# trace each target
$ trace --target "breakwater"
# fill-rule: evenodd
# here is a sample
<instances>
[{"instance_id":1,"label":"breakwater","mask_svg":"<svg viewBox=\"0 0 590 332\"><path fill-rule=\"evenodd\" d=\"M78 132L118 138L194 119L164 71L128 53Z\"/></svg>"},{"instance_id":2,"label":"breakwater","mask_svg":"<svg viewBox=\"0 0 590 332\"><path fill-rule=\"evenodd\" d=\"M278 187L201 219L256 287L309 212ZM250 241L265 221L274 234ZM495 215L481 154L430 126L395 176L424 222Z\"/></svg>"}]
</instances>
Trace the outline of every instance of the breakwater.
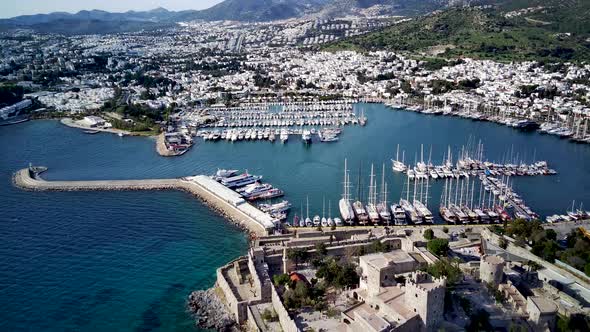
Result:
<instances>
[{"instance_id":1,"label":"breakwater","mask_svg":"<svg viewBox=\"0 0 590 332\"><path fill-rule=\"evenodd\" d=\"M264 218L265 214L261 213L257 208L242 200L231 196L236 194L207 176L201 175L172 179L113 180L71 181L47 181L41 178L39 174L47 169L42 167L29 167L18 171L14 174L13 182L16 187L26 190L37 191L109 191L158 190L178 190L191 193L227 219L256 236L265 235L272 231L274 224L269 220Z\"/></svg>"}]
</instances>

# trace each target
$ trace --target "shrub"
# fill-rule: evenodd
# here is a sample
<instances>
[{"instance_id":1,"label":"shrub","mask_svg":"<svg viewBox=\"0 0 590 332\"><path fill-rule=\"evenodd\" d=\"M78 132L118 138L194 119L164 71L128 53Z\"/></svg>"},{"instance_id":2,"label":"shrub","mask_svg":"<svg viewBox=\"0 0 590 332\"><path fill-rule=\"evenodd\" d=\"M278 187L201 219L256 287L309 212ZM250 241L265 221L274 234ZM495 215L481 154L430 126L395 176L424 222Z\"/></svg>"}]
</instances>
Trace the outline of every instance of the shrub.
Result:
<instances>
[{"instance_id":1,"label":"shrub","mask_svg":"<svg viewBox=\"0 0 590 332\"><path fill-rule=\"evenodd\" d=\"M428 240L432 240L434 237L434 233L432 229L426 229L423 234L424 238Z\"/></svg>"},{"instance_id":2,"label":"shrub","mask_svg":"<svg viewBox=\"0 0 590 332\"><path fill-rule=\"evenodd\" d=\"M427 249L433 254L439 256L446 256L449 249L448 242L448 240L444 239L438 239L436 238L429 241L428 240Z\"/></svg>"}]
</instances>

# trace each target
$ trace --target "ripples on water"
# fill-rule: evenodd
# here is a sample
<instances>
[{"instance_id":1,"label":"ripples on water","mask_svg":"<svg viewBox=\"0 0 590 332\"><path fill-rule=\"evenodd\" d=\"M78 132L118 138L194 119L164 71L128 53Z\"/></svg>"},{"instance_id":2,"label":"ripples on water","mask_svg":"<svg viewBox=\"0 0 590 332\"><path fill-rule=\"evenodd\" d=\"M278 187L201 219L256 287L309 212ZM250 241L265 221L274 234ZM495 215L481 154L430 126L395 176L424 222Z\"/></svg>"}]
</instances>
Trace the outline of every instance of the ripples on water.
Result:
<instances>
[{"instance_id":1,"label":"ripples on water","mask_svg":"<svg viewBox=\"0 0 590 332\"><path fill-rule=\"evenodd\" d=\"M192 330L192 322L184 310L184 302L190 290L209 287L214 283L216 267L246 252L247 243L243 235L188 194L177 192L108 192L36 193L19 191L10 185L11 173L31 162L49 167L46 179L98 179L163 178L213 172L217 167L247 169L285 190L297 213L308 195L310 200L310 214L322 214L322 197L332 202L332 213L336 214L341 191L343 160L348 157L353 185L352 194L356 196L358 166L362 162L362 193L365 197L371 161L379 171L386 162L390 199L399 200L405 178L390 171L390 158L394 157L397 144L406 150L406 161L413 161L422 143L427 151L433 146L433 162L439 163L449 144L456 154L471 136L483 140L488 159L500 161L503 155L512 148L521 155L547 160L560 174L554 177L514 178L514 188L534 210L544 215L565 211L573 199L590 203L590 147L535 133L523 133L491 123L391 111L380 105L361 105L370 120L366 127L346 127L338 143L304 146L292 135L287 144L263 142L199 142L190 152L178 158L162 158L156 155L153 140L137 137L120 137L105 134L87 135L78 130L65 127L54 121L36 121L0 128L0 235L0 299L4 309L0 313L0 329L6 331L29 330L57 331L72 330L98 331L115 330ZM436 182L431 187L431 209L436 210L443 183Z\"/></svg>"}]
</instances>

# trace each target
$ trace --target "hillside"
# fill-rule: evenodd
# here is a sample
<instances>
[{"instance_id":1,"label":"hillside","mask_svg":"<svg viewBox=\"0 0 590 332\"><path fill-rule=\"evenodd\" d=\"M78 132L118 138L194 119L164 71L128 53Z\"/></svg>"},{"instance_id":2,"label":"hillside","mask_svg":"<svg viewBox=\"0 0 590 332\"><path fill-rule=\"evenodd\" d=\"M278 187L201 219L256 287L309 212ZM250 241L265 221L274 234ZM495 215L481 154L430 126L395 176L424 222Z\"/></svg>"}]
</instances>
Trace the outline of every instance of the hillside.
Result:
<instances>
[{"instance_id":1,"label":"hillside","mask_svg":"<svg viewBox=\"0 0 590 332\"><path fill-rule=\"evenodd\" d=\"M561 9L552 11L547 10L529 15L506 16L507 11L499 7L492 9L468 8L454 8L413 19L379 31L356 37L325 46L327 50L349 49L368 50L382 50L409 51L427 56L438 55L444 57L458 57L465 56L477 58L501 60L505 61L539 59L551 61L590 61L590 35L587 30L589 26L582 26L569 35L564 33L574 31L566 29L571 26L578 27L577 23L570 22L572 15ZM589 15L567 8L579 15L581 20L587 20ZM541 21L550 17L554 19L551 21Z\"/></svg>"},{"instance_id":2,"label":"hillside","mask_svg":"<svg viewBox=\"0 0 590 332\"><path fill-rule=\"evenodd\" d=\"M175 12L160 8L149 11L130 11L123 13L114 13L98 10L85 10L74 14L59 12L47 14L27 15L6 19L0 19L0 29L21 28L31 28L41 32L77 34L94 33L106 33L157 28L164 24L193 20L208 20L267 21L293 18L305 16L324 18L363 13L377 14L412 15L424 14L447 6L451 2L470 0L226 0L210 8L202 10L188 10Z\"/></svg>"}]
</instances>

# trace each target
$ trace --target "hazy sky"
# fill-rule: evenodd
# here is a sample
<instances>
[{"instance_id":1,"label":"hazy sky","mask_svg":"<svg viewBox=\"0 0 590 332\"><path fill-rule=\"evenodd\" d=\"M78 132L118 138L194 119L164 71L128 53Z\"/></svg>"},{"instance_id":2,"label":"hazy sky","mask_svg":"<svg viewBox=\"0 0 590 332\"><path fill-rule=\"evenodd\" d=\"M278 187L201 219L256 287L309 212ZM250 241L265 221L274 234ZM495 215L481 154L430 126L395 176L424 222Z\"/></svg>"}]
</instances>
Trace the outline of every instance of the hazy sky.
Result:
<instances>
[{"instance_id":1,"label":"hazy sky","mask_svg":"<svg viewBox=\"0 0 590 332\"><path fill-rule=\"evenodd\" d=\"M30 14L47 13L58 11L73 12L84 10L98 9L116 12L122 12L130 10L149 10L159 7L163 7L169 10L200 9L207 8L223 0L0 0L0 17L4 18Z\"/></svg>"}]
</instances>

